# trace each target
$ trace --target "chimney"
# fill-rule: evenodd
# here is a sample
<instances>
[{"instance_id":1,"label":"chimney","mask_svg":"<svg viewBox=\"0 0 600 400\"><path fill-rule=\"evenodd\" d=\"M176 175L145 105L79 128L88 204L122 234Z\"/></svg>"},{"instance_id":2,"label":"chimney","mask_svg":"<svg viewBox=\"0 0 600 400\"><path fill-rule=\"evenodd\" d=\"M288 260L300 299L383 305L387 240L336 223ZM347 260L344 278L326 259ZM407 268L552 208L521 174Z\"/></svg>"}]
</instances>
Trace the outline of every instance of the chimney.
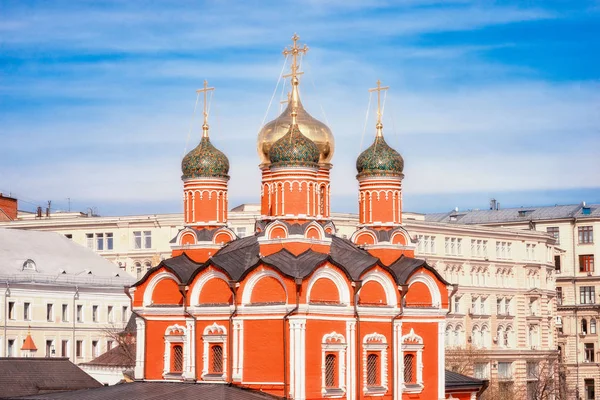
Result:
<instances>
[{"instance_id":1,"label":"chimney","mask_svg":"<svg viewBox=\"0 0 600 400\"><path fill-rule=\"evenodd\" d=\"M490 210L495 210L499 209L497 207L497 203L496 199L492 198L490 201Z\"/></svg>"},{"instance_id":2,"label":"chimney","mask_svg":"<svg viewBox=\"0 0 600 400\"><path fill-rule=\"evenodd\" d=\"M17 199L11 197L5 196L0 192L0 221L6 220L7 221L12 221L17 219L17 210L18 204Z\"/></svg>"}]
</instances>

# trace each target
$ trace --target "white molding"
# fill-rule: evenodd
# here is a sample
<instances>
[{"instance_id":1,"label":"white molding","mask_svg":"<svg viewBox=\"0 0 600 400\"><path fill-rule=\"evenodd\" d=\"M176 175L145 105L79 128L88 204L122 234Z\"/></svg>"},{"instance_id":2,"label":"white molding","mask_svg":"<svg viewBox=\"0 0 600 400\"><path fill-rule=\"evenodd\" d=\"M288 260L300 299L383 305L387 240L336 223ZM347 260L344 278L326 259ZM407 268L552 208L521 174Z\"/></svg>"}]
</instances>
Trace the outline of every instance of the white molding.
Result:
<instances>
[{"instance_id":1,"label":"white molding","mask_svg":"<svg viewBox=\"0 0 600 400\"><path fill-rule=\"evenodd\" d=\"M346 384L346 359L347 343L343 335L334 331L323 336L321 346L321 394L325 397L333 397L328 395L328 390L326 386L326 353L337 353L336 357L338 366L338 376L337 389L341 390L345 394L347 389ZM338 397L342 397L341 394L335 396Z\"/></svg>"},{"instance_id":2,"label":"white molding","mask_svg":"<svg viewBox=\"0 0 600 400\"><path fill-rule=\"evenodd\" d=\"M152 305L152 295L154 290L159 282L165 279L169 278L174 280L177 284L181 283L177 277L173 273L166 271L162 271L152 277L149 283L148 283L144 292L143 301L143 306L148 306Z\"/></svg>"},{"instance_id":3,"label":"white molding","mask_svg":"<svg viewBox=\"0 0 600 400\"><path fill-rule=\"evenodd\" d=\"M136 328L137 336L140 340L136 340L136 363L134 373L135 378L140 380L146 378L144 373L145 369L145 320L139 317L136 317Z\"/></svg>"},{"instance_id":4,"label":"white molding","mask_svg":"<svg viewBox=\"0 0 600 400\"><path fill-rule=\"evenodd\" d=\"M222 352L223 360L223 368L222 375L219 377L211 378L210 381L217 380L226 380L228 371L227 370L228 363L227 362L227 330L225 326L219 325L216 322L211 325L205 327L202 338L203 342L203 367L201 376L203 380L209 375L209 359L210 355L209 352L210 344L221 344L223 353Z\"/></svg>"},{"instance_id":5,"label":"white molding","mask_svg":"<svg viewBox=\"0 0 600 400\"><path fill-rule=\"evenodd\" d=\"M187 370L187 366L189 365L189 356L188 338L187 340L188 333L186 327L177 324L169 326L165 331L164 338L163 374L164 379L169 375L172 375L171 368L171 344L175 343L177 344L181 344L183 352L183 362L181 374L182 379ZM173 335L172 331L184 331L183 335Z\"/></svg>"},{"instance_id":6,"label":"white molding","mask_svg":"<svg viewBox=\"0 0 600 400\"><path fill-rule=\"evenodd\" d=\"M287 290L285 283L279 274L269 269L263 269L255 273L249 278L244 287L244 290L242 296L242 305L251 305L251 300L252 292L256 284L263 278L267 277L271 277L277 280L281 285L286 297L285 302L287 305L289 296Z\"/></svg>"},{"instance_id":7,"label":"white molding","mask_svg":"<svg viewBox=\"0 0 600 400\"><path fill-rule=\"evenodd\" d=\"M387 352L388 346L386 337L383 335L375 332L370 334L365 335L363 339L363 352L362 356L363 368L363 392L366 394L385 394L388 390L388 367ZM368 352L379 352L380 376L380 384L383 389L377 390L369 389L367 381L367 362Z\"/></svg>"},{"instance_id":8,"label":"white molding","mask_svg":"<svg viewBox=\"0 0 600 400\"><path fill-rule=\"evenodd\" d=\"M307 303L310 303L310 297L313 286L318 279L322 278L331 280L334 283L338 290L338 294L340 301L340 303L346 305L350 304L350 292L347 284L343 276L337 271L332 268L328 265L325 265L313 273L309 281L307 288Z\"/></svg>"},{"instance_id":9,"label":"white molding","mask_svg":"<svg viewBox=\"0 0 600 400\"><path fill-rule=\"evenodd\" d=\"M190 303L191 306L195 306L200 304L199 300L199 296L205 284L213 278L218 279L222 279L227 285L229 280L226 275L220 272L211 269L211 270L204 272L197 280L194 284L191 292Z\"/></svg>"},{"instance_id":10,"label":"white molding","mask_svg":"<svg viewBox=\"0 0 600 400\"><path fill-rule=\"evenodd\" d=\"M419 282L425 284L429 290L432 300L432 306L439 309L441 306L441 295L438 287L436 282L433 277L421 271L421 272L413 275L408 282L409 290L411 286L415 283Z\"/></svg>"},{"instance_id":11,"label":"white molding","mask_svg":"<svg viewBox=\"0 0 600 400\"><path fill-rule=\"evenodd\" d=\"M390 279L384 272L378 269L374 269L363 276L362 280L362 284L361 291L365 284L370 281L374 281L380 284L383 288L386 295L386 304L391 307L396 307L397 303L398 305L397 299L396 288ZM359 300L360 298L360 290L359 292Z\"/></svg>"}]
</instances>

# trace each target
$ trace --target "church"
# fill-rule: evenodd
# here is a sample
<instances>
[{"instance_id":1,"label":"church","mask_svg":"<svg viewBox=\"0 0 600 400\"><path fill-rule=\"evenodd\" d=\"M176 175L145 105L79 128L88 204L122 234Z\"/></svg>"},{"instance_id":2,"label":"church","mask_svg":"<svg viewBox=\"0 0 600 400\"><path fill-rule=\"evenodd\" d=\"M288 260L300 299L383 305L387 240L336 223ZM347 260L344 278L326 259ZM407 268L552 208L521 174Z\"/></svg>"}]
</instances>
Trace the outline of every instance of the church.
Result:
<instances>
[{"instance_id":1,"label":"church","mask_svg":"<svg viewBox=\"0 0 600 400\"><path fill-rule=\"evenodd\" d=\"M292 45L283 54L291 59L291 92L287 107L279 117L263 126L258 136L258 154L262 175L260 195L261 213L253 235L240 238L228 227L228 202L229 158L210 142L206 93L213 89L204 84L204 121L201 142L182 160L183 200L185 226L172 241L172 257L161 262L128 290L137 317L137 332L135 378L139 380L226 384L289 399L443 399L450 398L475 399L486 382L445 371L444 335L450 297L455 289L424 261L414 258L415 241L402 225L402 187L404 159L385 142L379 101L373 144L357 157L359 227L349 240L336 235L336 227L330 220L330 173L335 141L330 128L307 113L301 101L298 57L308 52L294 34ZM387 88L377 82L377 95Z\"/></svg>"}]
</instances>

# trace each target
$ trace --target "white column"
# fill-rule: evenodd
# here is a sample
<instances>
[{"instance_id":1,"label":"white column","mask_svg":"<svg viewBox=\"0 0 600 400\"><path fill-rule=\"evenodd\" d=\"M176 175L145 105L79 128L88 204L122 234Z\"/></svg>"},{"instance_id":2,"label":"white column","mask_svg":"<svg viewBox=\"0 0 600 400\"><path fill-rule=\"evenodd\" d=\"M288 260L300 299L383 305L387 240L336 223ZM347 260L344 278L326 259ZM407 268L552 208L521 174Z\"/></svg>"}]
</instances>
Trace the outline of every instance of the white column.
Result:
<instances>
[{"instance_id":1,"label":"white column","mask_svg":"<svg viewBox=\"0 0 600 400\"><path fill-rule=\"evenodd\" d=\"M296 355L296 335L295 322L290 320L289 325L289 351L288 373L289 381L288 394L293 398L295 395L295 372L294 370L296 363L295 359ZM288 349L285 350L288 351Z\"/></svg>"},{"instance_id":2,"label":"white column","mask_svg":"<svg viewBox=\"0 0 600 400\"><path fill-rule=\"evenodd\" d=\"M233 320L233 330L232 334L233 340L233 367L232 376L233 380L240 381L240 350L239 352L240 344L240 339L241 321Z\"/></svg>"},{"instance_id":3,"label":"white column","mask_svg":"<svg viewBox=\"0 0 600 400\"><path fill-rule=\"evenodd\" d=\"M403 373L403 368L402 345L401 341L402 333L402 322L395 320L393 326L394 334L392 340L393 340L394 348L393 360L394 366L394 374L393 378L394 382L394 391L393 396L394 400L400 400L402 397Z\"/></svg>"},{"instance_id":4,"label":"white column","mask_svg":"<svg viewBox=\"0 0 600 400\"><path fill-rule=\"evenodd\" d=\"M243 381L243 373L244 351L244 325L243 320L239 320L241 321L238 321L239 327L239 352L238 367L238 371L239 381Z\"/></svg>"},{"instance_id":5,"label":"white column","mask_svg":"<svg viewBox=\"0 0 600 400\"><path fill-rule=\"evenodd\" d=\"M296 356L298 373L297 377L296 382L298 397L295 397L295 400L306 400L306 380L305 382L306 374L305 370L306 350L306 319L299 320L300 324L299 336L298 340L299 344L298 349L299 350Z\"/></svg>"},{"instance_id":6,"label":"white column","mask_svg":"<svg viewBox=\"0 0 600 400\"><path fill-rule=\"evenodd\" d=\"M438 374L438 399L445 399L445 341L444 339L445 337L446 321L444 320L438 323Z\"/></svg>"},{"instance_id":7,"label":"white column","mask_svg":"<svg viewBox=\"0 0 600 400\"><path fill-rule=\"evenodd\" d=\"M136 347L136 363L134 373L135 378L140 380L145 378L144 374L145 366L145 321L141 318L137 317L136 320L136 330L137 334Z\"/></svg>"},{"instance_id":8,"label":"white column","mask_svg":"<svg viewBox=\"0 0 600 400\"><path fill-rule=\"evenodd\" d=\"M186 379L192 380L195 379L195 361L196 357L195 344L195 320L191 318L186 318L186 343L185 347L186 349L185 353L187 357L186 358L186 363L183 376L185 380Z\"/></svg>"},{"instance_id":9,"label":"white column","mask_svg":"<svg viewBox=\"0 0 600 400\"><path fill-rule=\"evenodd\" d=\"M347 376L347 400L353 400L357 399L357 394L355 393L356 383L356 379L358 379L358 376L356 372L356 345L355 347L356 339L356 322L353 320L347 322L347 335L346 333L347 349L346 356L348 361L347 364L348 371Z\"/></svg>"}]
</instances>

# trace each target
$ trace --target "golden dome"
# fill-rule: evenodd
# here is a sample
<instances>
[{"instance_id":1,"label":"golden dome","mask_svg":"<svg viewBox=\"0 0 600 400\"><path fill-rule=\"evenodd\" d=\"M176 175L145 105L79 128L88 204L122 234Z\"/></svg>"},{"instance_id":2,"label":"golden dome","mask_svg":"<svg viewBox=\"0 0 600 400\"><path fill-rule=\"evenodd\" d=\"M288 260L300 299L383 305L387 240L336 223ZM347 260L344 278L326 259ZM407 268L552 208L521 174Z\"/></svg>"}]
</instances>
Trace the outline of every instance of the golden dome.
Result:
<instances>
[{"instance_id":1,"label":"golden dome","mask_svg":"<svg viewBox=\"0 0 600 400\"><path fill-rule=\"evenodd\" d=\"M302 134L313 141L319 149L320 153L319 163L330 163L334 152L334 138L330 129L323 123L312 117L303 107L298 98L297 117L298 128ZM266 124L259 132L258 137L257 149L260 159L261 165L267 165L270 163L269 158L269 152L274 143L282 137L289 131L292 120L291 114L294 102L290 100L286 109L282 112L280 116Z\"/></svg>"}]
</instances>

